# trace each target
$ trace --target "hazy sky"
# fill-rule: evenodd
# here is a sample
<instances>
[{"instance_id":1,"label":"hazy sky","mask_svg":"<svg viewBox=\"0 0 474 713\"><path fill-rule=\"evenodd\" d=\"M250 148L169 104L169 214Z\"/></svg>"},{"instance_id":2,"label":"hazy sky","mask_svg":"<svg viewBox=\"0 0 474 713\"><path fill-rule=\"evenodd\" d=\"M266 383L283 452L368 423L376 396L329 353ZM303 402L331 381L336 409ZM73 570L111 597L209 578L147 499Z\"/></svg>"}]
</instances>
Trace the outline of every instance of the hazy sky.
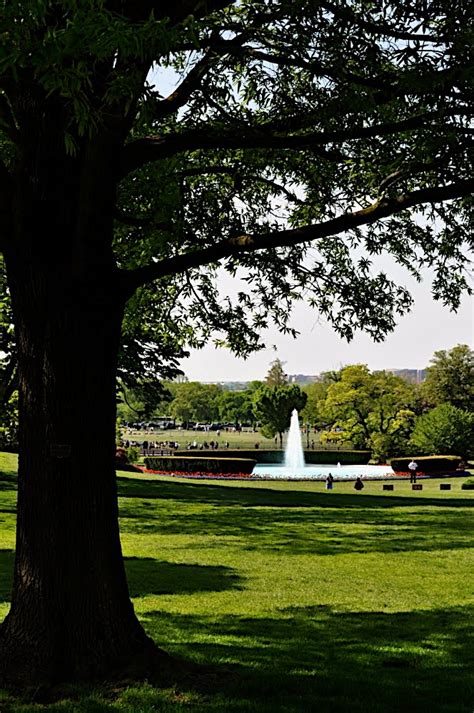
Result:
<instances>
[{"instance_id":1,"label":"hazy sky","mask_svg":"<svg viewBox=\"0 0 474 713\"><path fill-rule=\"evenodd\" d=\"M210 345L202 350L192 352L191 356L182 362L181 366L189 380L210 381L243 381L264 378L270 362L278 356L285 364L285 371L290 374L315 374L351 363L366 363L371 369L394 368L423 368L427 366L434 352L441 349L449 349L460 343L474 345L474 303L472 298L465 297L457 313L451 312L440 303L431 298L429 276L423 283L412 285L406 282L415 298L415 302L411 313L400 318L397 328L381 343L376 343L368 336L359 333L350 344L342 340L327 323L315 311L301 303L296 306L292 323L300 332L300 336L296 339L278 333L276 329L265 331L265 342L269 347L245 360L236 358L227 350Z\"/></svg>"}]
</instances>

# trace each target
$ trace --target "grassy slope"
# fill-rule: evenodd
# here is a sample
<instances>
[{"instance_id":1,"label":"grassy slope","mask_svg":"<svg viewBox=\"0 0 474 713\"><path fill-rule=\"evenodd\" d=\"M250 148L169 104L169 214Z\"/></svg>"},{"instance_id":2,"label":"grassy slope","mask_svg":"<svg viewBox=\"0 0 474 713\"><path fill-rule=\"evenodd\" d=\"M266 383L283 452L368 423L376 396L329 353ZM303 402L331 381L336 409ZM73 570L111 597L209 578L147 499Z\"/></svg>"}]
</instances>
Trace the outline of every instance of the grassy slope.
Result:
<instances>
[{"instance_id":1,"label":"grassy slope","mask_svg":"<svg viewBox=\"0 0 474 713\"><path fill-rule=\"evenodd\" d=\"M471 713L474 700L473 582L474 560L473 516L474 491L460 491L461 479L453 480L453 492L440 492L438 481L425 482L423 493L411 493L408 483L397 484L394 494L382 494L381 483L369 483L361 494L355 493L351 484L337 484L334 492L327 494L319 483L228 483L179 481L122 475L119 479L122 539L130 586L137 612L151 636L165 649L188 660L213 665L204 676L184 679L177 686L160 691L144 684L112 695L100 690L80 691L80 698L50 705L47 710L92 713L119 711L305 711L370 713L392 711ZM0 455L0 470L5 474L0 481L0 615L8 610L14 530L14 456ZM40 711L40 704L22 704L6 697L0 711Z\"/></svg>"}]
</instances>

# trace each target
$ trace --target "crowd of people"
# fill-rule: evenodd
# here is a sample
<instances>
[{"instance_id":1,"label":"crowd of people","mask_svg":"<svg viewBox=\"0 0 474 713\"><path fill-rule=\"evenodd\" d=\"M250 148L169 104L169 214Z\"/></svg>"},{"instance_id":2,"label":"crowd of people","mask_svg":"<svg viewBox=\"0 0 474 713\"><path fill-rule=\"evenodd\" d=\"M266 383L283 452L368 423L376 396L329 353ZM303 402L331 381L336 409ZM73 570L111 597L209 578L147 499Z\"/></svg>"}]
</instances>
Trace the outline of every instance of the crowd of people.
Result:
<instances>
[{"instance_id":1,"label":"crowd of people","mask_svg":"<svg viewBox=\"0 0 474 713\"><path fill-rule=\"evenodd\" d=\"M186 447L187 450L209 450L207 449L216 450L219 448L219 442L212 440L210 442L204 441L201 443L196 442L198 441L189 442ZM228 441L226 441L223 447L227 449L231 446Z\"/></svg>"}]
</instances>

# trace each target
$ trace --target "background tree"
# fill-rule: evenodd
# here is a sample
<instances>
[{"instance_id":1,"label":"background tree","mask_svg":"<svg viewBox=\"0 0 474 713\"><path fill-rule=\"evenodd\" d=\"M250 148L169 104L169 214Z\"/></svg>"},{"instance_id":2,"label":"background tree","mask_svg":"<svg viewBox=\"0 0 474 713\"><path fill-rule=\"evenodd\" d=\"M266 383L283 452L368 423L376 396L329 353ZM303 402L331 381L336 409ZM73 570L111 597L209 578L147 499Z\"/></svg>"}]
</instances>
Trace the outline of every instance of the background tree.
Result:
<instances>
[{"instance_id":1,"label":"background tree","mask_svg":"<svg viewBox=\"0 0 474 713\"><path fill-rule=\"evenodd\" d=\"M474 351L467 345L458 345L448 351L444 350L436 351L427 370L426 379L422 386L422 391L434 404L449 403L461 409L474 411Z\"/></svg>"},{"instance_id":2,"label":"background tree","mask_svg":"<svg viewBox=\"0 0 474 713\"><path fill-rule=\"evenodd\" d=\"M146 420L151 420L156 416L162 416L168 414L169 409L169 405L172 399L172 394L163 383L155 379L153 380L140 382L131 388L127 388L123 382L119 382L120 389L119 396L119 401L117 407L117 415L121 422L126 422L131 423Z\"/></svg>"},{"instance_id":3,"label":"background tree","mask_svg":"<svg viewBox=\"0 0 474 713\"><path fill-rule=\"evenodd\" d=\"M300 415L301 421L312 425L319 428L325 424L323 413L323 404L326 398L328 386L331 382L323 376L321 380L302 387L302 389L307 396L307 401L305 406Z\"/></svg>"},{"instance_id":4,"label":"background tree","mask_svg":"<svg viewBox=\"0 0 474 713\"><path fill-rule=\"evenodd\" d=\"M422 454L433 455L459 455L466 459L474 456L474 414L456 407L448 403L439 405L430 411L424 414L417 419L411 439L412 445L420 450Z\"/></svg>"},{"instance_id":5,"label":"background tree","mask_svg":"<svg viewBox=\"0 0 474 713\"><path fill-rule=\"evenodd\" d=\"M218 399L219 415L220 420L225 423L232 423L236 426L242 423L249 423L253 424L255 420L255 416L253 411L252 392L246 390L244 391L222 391Z\"/></svg>"},{"instance_id":6,"label":"background tree","mask_svg":"<svg viewBox=\"0 0 474 713\"><path fill-rule=\"evenodd\" d=\"M341 428L348 436L355 447L372 449L374 457L383 458L395 452L399 452L413 426L414 414L409 407L411 403L414 390L413 386L395 375L383 371L371 373L366 365L351 365L341 370L339 379L328 386L326 399L322 406L323 417L335 427Z\"/></svg>"},{"instance_id":7,"label":"background tree","mask_svg":"<svg viewBox=\"0 0 474 713\"><path fill-rule=\"evenodd\" d=\"M372 260L384 249L416 276L425 264L434 270L434 295L455 307L466 284L464 245L472 240L472 168L469 152L472 131L470 14L467 4L395 1L385 3L288 1L175 0L171 2L14 0L1 6L0 25L3 52L0 67L0 232L16 332L20 426L18 529L12 608L0 632L0 666L4 678L33 681L97 677L121 670L141 670L161 659L135 616L128 595L119 539L114 464L116 376L125 304L142 290L157 290L164 337L174 324L187 345L199 345L213 338L242 355L262 345L261 332L271 319L286 332L294 299L306 299L348 339L360 328L380 340L412 303L406 289L378 271ZM216 285L219 267L240 279L235 298L220 297ZM172 76L177 80L171 94L153 82ZM86 441L93 468L84 470L80 456ZM87 416L95 411L93 431Z\"/></svg>"},{"instance_id":8,"label":"background tree","mask_svg":"<svg viewBox=\"0 0 474 713\"><path fill-rule=\"evenodd\" d=\"M269 370L265 379L265 384L270 387L284 386L288 384L288 378L283 368L283 362L278 358L271 362Z\"/></svg>"},{"instance_id":9,"label":"background tree","mask_svg":"<svg viewBox=\"0 0 474 713\"><path fill-rule=\"evenodd\" d=\"M173 395L173 399L170 405L170 411L176 419L186 424L190 421L205 423L209 424L218 420L219 416L219 401L221 394L221 387L213 384L204 384L197 382L186 382L188 383L170 384L168 386Z\"/></svg>"},{"instance_id":10,"label":"background tree","mask_svg":"<svg viewBox=\"0 0 474 713\"><path fill-rule=\"evenodd\" d=\"M270 438L278 435L281 449L283 445L283 434L289 427L291 418L291 414L294 409L299 411L304 408L307 398L306 394L296 385L271 387L264 385L259 390L254 393L253 402L255 415L260 425L260 430L263 435Z\"/></svg>"}]
</instances>

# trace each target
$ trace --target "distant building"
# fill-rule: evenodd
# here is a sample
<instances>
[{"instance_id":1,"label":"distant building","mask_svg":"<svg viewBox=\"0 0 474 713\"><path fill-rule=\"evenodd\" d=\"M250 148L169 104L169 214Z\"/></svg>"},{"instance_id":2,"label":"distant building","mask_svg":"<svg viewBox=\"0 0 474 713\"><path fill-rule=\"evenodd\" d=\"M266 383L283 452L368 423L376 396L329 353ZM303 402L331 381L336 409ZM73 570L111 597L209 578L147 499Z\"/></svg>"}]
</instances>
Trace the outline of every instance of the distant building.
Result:
<instances>
[{"instance_id":1,"label":"distant building","mask_svg":"<svg viewBox=\"0 0 474 713\"><path fill-rule=\"evenodd\" d=\"M426 377L426 369L416 370L418 369L396 369L390 368L384 370L404 379L409 382L414 384L418 384L424 381Z\"/></svg>"},{"instance_id":2,"label":"distant building","mask_svg":"<svg viewBox=\"0 0 474 713\"><path fill-rule=\"evenodd\" d=\"M316 382L321 380L320 375L314 375L296 374L290 375L289 373L288 378L288 382L291 384L305 385Z\"/></svg>"}]
</instances>

